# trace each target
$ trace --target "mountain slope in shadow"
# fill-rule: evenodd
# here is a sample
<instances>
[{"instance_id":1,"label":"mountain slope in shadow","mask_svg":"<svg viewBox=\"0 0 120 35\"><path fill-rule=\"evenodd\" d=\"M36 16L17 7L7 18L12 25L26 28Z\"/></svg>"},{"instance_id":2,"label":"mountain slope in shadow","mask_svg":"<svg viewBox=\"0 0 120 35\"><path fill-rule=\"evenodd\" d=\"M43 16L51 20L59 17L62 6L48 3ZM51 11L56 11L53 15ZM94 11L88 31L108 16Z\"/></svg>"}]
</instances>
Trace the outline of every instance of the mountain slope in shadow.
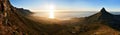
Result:
<instances>
[{"instance_id":1,"label":"mountain slope in shadow","mask_svg":"<svg viewBox=\"0 0 120 35\"><path fill-rule=\"evenodd\" d=\"M90 20L90 22L97 22L95 21L107 22L111 20L112 20L113 16L114 15L110 13L105 10L105 8L103 8L100 10L101 11L93 15L88 17L87 20Z\"/></svg>"},{"instance_id":2,"label":"mountain slope in shadow","mask_svg":"<svg viewBox=\"0 0 120 35\"><path fill-rule=\"evenodd\" d=\"M97 22L104 23L104 24L109 26L117 30L120 30L119 27L120 29L120 18L119 20L120 16L120 15L115 15L110 13L105 10L105 8L102 8L101 11L93 15L86 18L86 21L87 19L88 23Z\"/></svg>"}]
</instances>

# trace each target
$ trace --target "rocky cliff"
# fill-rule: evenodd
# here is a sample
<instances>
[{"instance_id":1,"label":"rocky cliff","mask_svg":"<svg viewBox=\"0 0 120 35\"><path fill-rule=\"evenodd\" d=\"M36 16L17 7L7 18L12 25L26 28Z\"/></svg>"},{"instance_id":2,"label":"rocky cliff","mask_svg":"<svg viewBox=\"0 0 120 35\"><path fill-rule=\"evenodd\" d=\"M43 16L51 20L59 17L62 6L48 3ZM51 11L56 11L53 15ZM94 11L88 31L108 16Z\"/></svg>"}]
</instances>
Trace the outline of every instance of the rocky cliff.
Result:
<instances>
[{"instance_id":1,"label":"rocky cliff","mask_svg":"<svg viewBox=\"0 0 120 35\"><path fill-rule=\"evenodd\" d=\"M38 24L33 24L32 22L31 23L29 23L30 20L28 20L24 17L25 15L23 15L22 13L25 13L25 14L30 14L31 12L29 10L25 10L25 9L19 9L19 8L14 7L10 4L9 0L0 0L0 35L17 35L18 33L19 35L25 35L29 33L33 33L34 32L34 33L38 31L36 31L34 29L36 29L36 27L32 27L30 25L38 25ZM33 29L33 28L35 28ZM27 16L27 15L26 16ZM37 29L38 29L38 28ZM30 31L30 32L29 32Z\"/></svg>"}]
</instances>

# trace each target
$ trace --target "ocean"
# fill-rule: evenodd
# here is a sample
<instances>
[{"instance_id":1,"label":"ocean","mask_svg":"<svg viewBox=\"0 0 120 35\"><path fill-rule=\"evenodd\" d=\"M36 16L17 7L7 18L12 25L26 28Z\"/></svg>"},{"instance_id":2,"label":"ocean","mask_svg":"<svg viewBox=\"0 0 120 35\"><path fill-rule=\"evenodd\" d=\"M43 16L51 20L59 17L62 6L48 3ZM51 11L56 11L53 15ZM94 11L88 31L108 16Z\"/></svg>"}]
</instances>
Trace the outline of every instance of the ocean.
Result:
<instances>
[{"instance_id":1,"label":"ocean","mask_svg":"<svg viewBox=\"0 0 120 35\"><path fill-rule=\"evenodd\" d=\"M55 18L75 18L86 17L90 16L98 12L55 12L54 15ZM49 17L49 13L45 12L34 12L33 16L34 14L34 16L45 17ZM110 12L111 14L118 15L120 14L120 12Z\"/></svg>"}]
</instances>

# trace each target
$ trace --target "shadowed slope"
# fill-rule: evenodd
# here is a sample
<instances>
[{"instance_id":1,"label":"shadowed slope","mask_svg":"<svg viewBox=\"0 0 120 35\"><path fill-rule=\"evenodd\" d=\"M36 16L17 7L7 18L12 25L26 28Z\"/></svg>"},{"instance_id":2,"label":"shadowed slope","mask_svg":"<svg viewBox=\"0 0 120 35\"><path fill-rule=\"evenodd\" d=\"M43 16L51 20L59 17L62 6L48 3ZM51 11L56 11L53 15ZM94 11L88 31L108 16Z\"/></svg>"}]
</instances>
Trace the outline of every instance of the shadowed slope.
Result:
<instances>
[{"instance_id":1,"label":"shadowed slope","mask_svg":"<svg viewBox=\"0 0 120 35\"><path fill-rule=\"evenodd\" d=\"M111 20L112 20L113 16L113 15L106 11L105 8L103 8L100 10L101 11L91 16L87 17L88 22L97 22L95 21L107 22Z\"/></svg>"}]
</instances>

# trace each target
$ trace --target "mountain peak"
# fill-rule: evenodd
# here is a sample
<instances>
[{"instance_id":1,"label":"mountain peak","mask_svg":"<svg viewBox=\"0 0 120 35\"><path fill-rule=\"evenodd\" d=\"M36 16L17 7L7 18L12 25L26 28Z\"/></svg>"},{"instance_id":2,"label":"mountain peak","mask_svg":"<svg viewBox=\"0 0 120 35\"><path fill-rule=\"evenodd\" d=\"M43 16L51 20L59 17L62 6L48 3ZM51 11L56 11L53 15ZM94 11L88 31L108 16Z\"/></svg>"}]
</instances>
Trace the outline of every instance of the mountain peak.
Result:
<instances>
[{"instance_id":1,"label":"mountain peak","mask_svg":"<svg viewBox=\"0 0 120 35\"><path fill-rule=\"evenodd\" d=\"M100 10L102 11L106 11L106 9L104 7Z\"/></svg>"},{"instance_id":2,"label":"mountain peak","mask_svg":"<svg viewBox=\"0 0 120 35\"><path fill-rule=\"evenodd\" d=\"M101 11L96 14L101 14L101 16L107 15L105 16L111 15L113 15L109 13L109 11L108 13L104 7L100 10Z\"/></svg>"},{"instance_id":3,"label":"mountain peak","mask_svg":"<svg viewBox=\"0 0 120 35\"><path fill-rule=\"evenodd\" d=\"M88 17L90 20L97 21L104 21L102 20L106 21L110 20L113 16L113 15L105 10L105 8L102 8L99 12L93 15Z\"/></svg>"},{"instance_id":4,"label":"mountain peak","mask_svg":"<svg viewBox=\"0 0 120 35\"><path fill-rule=\"evenodd\" d=\"M104 7L100 10L100 13L108 13Z\"/></svg>"}]
</instances>

